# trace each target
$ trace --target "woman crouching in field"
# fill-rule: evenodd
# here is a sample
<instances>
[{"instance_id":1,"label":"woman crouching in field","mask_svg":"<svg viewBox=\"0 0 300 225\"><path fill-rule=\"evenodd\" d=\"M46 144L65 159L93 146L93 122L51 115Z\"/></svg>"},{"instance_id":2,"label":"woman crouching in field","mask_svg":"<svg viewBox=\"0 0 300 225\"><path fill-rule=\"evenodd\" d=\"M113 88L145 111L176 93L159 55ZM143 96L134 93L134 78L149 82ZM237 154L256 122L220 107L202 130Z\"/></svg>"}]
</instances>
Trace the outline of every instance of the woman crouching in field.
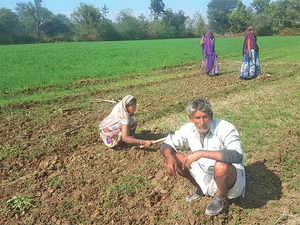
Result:
<instances>
[{"instance_id":1,"label":"woman crouching in field","mask_svg":"<svg viewBox=\"0 0 300 225\"><path fill-rule=\"evenodd\" d=\"M136 99L131 95L127 95L119 102L114 107L111 113L101 122L99 126L100 132L100 136L107 147L112 148L118 145L122 141L129 144L142 145L148 147L152 144L152 140L143 140L134 138L135 132L137 126L137 122L134 116L136 109Z\"/></svg>"}]
</instances>

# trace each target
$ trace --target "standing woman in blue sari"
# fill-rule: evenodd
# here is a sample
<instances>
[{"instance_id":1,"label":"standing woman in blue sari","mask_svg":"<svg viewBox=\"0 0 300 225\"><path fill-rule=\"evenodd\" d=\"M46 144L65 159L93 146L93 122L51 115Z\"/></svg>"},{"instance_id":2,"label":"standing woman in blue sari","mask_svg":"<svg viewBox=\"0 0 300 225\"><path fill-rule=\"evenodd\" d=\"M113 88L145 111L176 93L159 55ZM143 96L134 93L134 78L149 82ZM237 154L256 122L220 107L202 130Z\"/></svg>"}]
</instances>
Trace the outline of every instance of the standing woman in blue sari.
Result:
<instances>
[{"instance_id":1,"label":"standing woman in blue sari","mask_svg":"<svg viewBox=\"0 0 300 225\"><path fill-rule=\"evenodd\" d=\"M218 56L215 51L215 39L213 34L211 30L208 30L206 34L204 39L202 39L201 44L203 47L203 51L205 58L204 64L203 62L202 65L202 71L204 71L209 75L217 75L219 72L218 62L217 58Z\"/></svg>"},{"instance_id":2,"label":"standing woman in blue sari","mask_svg":"<svg viewBox=\"0 0 300 225\"><path fill-rule=\"evenodd\" d=\"M259 48L257 44L257 41L256 34L254 26L249 26L244 40L243 49L243 60L241 68L240 77L242 79L251 79L256 77L260 75L261 73L259 55Z\"/></svg>"}]
</instances>

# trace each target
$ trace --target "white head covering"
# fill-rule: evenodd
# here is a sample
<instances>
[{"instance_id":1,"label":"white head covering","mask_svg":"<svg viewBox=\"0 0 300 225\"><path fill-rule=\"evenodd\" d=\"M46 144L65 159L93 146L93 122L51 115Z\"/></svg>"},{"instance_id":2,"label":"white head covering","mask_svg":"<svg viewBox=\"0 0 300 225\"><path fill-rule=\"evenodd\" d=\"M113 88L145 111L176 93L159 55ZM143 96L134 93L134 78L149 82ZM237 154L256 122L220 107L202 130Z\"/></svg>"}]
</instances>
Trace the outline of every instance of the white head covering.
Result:
<instances>
[{"instance_id":1,"label":"white head covering","mask_svg":"<svg viewBox=\"0 0 300 225\"><path fill-rule=\"evenodd\" d=\"M127 95L119 102L115 105L111 113L100 123L99 127L101 130L112 126L117 123L124 119L129 119L129 114L127 110L127 106L130 101L134 98L132 95Z\"/></svg>"}]
</instances>

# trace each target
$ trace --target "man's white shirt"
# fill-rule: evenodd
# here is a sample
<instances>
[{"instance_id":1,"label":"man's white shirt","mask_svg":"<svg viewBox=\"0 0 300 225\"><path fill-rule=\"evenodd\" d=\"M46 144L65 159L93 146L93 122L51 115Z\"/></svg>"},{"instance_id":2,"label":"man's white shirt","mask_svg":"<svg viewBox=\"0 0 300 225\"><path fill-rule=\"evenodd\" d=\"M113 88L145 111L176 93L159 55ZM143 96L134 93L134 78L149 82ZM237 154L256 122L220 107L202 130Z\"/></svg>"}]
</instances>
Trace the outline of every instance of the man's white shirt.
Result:
<instances>
[{"instance_id":1,"label":"man's white shirt","mask_svg":"<svg viewBox=\"0 0 300 225\"><path fill-rule=\"evenodd\" d=\"M214 151L227 150L236 151L241 154L243 154L240 137L238 132L234 125L224 120L217 120L213 119L211 122L209 131L204 138L203 145L200 140L200 134L197 129L194 123L190 122L185 124L178 130L174 133L169 134L166 139L165 143L171 146L174 150L179 151L195 151L199 150ZM211 159L205 158L201 158L192 164L197 163L205 172L209 172L209 168L213 166L216 161ZM239 164L235 163L232 163L236 168L244 170L243 162Z\"/></svg>"}]
</instances>

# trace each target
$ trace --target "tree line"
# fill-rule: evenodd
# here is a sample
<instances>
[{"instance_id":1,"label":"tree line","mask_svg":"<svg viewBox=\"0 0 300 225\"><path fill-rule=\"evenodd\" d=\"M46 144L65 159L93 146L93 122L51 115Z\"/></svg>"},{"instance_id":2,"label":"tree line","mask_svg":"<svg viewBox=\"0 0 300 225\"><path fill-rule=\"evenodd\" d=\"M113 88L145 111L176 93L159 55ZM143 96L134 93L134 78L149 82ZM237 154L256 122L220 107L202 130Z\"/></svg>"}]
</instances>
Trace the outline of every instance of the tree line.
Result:
<instances>
[{"instance_id":1,"label":"tree line","mask_svg":"<svg viewBox=\"0 0 300 225\"><path fill-rule=\"evenodd\" d=\"M23 2L17 3L15 9L0 8L0 44L30 43L41 42L72 41L95 41L118 40L131 40L152 39L173 38L198 37L209 28L220 34L230 33L232 34L244 32L247 27L251 24L255 25L260 35L270 35L277 34L284 29L289 28L300 29L300 0L253 0L250 6L245 6L241 0L211 0L207 7L207 24L202 16L199 12L192 16L187 16L183 10L176 12L171 9L166 7L163 0L151 0L149 7L152 17L149 19L142 14L138 16L134 16L132 10L128 9L120 11L115 21L108 18L109 10L105 5L99 8L92 5L81 3L72 13L70 17L62 14L54 14L42 5L42 0L34 0L26 3ZM199 0L199 9L202 2Z\"/></svg>"}]
</instances>

